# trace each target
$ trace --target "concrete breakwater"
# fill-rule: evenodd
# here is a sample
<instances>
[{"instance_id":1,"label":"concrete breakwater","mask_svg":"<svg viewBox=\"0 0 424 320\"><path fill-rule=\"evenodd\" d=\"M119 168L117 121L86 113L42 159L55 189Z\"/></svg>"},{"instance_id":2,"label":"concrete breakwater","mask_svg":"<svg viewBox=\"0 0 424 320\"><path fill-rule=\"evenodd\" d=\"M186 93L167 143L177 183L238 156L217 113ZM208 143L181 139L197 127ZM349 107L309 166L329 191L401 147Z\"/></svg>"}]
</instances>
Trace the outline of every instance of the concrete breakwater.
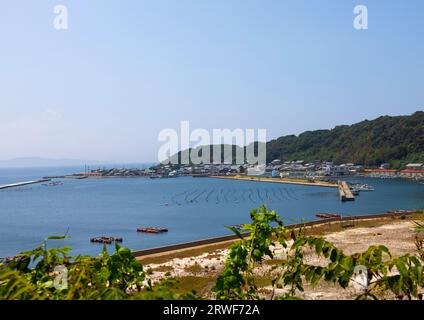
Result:
<instances>
[{"instance_id":1,"label":"concrete breakwater","mask_svg":"<svg viewBox=\"0 0 424 320\"><path fill-rule=\"evenodd\" d=\"M209 178L223 179L234 180L251 181L262 182L279 183L284 184L291 184L308 186L325 187L337 188L338 186L337 182L332 183L323 181L311 181L300 179L294 179L272 178L265 177L249 176L209 176Z\"/></svg>"},{"instance_id":2,"label":"concrete breakwater","mask_svg":"<svg viewBox=\"0 0 424 320\"><path fill-rule=\"evenodd\" d=\"M29 181L14 183L12 184L0 185L0 190L5 189L14 188L29 185L42 183L52 181L49 179L43 179L39 180Z\"/></svg>"},{"instance_id":3,"label":"concrete breakwater","mask_svg":"<svg viewBox=\"0 0 424 320\"><path fill-rule=\"evenodd\" d=\"M272 178L264 177L242 176L210 176L210 178L228 179L235 180L251 181L262 182L279 183L284 184L291 184L309 186L338 188L341 201L354 201L355 198L349 187L348 183L345 181L339 181L333 183L324 181L311 181L300 179L294 179Z\"/></svg>"},{"instance_id":4,"label":"concrete breakwater","mask_svg":"<svg viewBox=\"0 0 424 320\"><path fill-rule=\"evenodd\" d=\"M338 181L340 200L343 201L354 201L355 199L355 198L349 186L346 181Z\"/></svg>"},{"instance_id":5,"label":"concrete breakwater","mask_svg":"<svg viewBox=\"0 0 424 320\"><path fill-rule=\"evenodd\" d=\"M237 180L249 181L266 182L278 183L289 184L294 184L306 186L316 187L320 187L339 188L340 201L354 201L355 197L350 189L349 184L345 181L337 181L337 183L333 183L324 181L312 181L297 179L293 179L271 178L263 177L241 176L210 176L210 178L226 179Z\"/></svg>"}]
</instances>

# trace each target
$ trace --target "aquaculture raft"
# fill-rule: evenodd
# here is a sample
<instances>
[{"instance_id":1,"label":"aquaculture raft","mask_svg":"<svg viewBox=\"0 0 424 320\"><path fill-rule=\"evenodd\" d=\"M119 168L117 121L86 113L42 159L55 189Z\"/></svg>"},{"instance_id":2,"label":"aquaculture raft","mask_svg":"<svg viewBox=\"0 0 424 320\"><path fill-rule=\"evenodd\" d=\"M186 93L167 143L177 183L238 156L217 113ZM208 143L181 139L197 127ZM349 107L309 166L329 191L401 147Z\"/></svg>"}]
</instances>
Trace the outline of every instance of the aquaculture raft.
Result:
<instances>
[{"instance_id":1,"label":"aquaculture raft","mask_svg":"<svg viewBox=\"0 0 424 320\"><path fill-rule=\"evenodd\" d=\"M167 228L149 227L143 227L141 228L137 228L137 232L150 233L161 233L168 232L168 230Z\"/></svg>"},{"instance_id":2,"label":"aquaculture raft","mask_svg":"<svg viewBox=\"0 0 424 320\"><path fill-rule=\"evenodd\" d=\"M123 242L123 238L121 237L109 237L103 236L101 237L96 237L90 238L90 242L95 243L111 244L115 242Z\"/></svg>"}]
</instances>

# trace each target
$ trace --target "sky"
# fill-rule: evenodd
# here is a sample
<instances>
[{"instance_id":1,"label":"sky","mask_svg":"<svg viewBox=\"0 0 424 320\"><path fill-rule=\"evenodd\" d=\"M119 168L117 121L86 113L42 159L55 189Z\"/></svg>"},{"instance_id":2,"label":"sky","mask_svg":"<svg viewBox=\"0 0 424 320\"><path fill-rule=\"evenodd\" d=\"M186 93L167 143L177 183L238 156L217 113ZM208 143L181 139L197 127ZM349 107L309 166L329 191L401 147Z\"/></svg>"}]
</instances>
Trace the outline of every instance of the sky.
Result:
<instances>
[{"instance_id":1,"label":"sky","mask_svg":"<svg viewBox=\"0 0 424 320\"><path fill-rule=\"evenodd\" d=\"M288 134L298 134L306 130L325 129L386 115L410 114L424 108L424 1L364 0L359 1L343 0L148 0L48 0L0 0L0 160L21 157L61 158L124 162L156 161L158 150L163 142L158 141L158 133L167 127L179 130L181 121L189 120L191 128L267 129L267 140ZM354 7L360 3L368 8L368 30L357 30L353 27ZM53 25L56 5L65 5L68 10L68 30L56 30Z\"/></svg>"}]
</instances>

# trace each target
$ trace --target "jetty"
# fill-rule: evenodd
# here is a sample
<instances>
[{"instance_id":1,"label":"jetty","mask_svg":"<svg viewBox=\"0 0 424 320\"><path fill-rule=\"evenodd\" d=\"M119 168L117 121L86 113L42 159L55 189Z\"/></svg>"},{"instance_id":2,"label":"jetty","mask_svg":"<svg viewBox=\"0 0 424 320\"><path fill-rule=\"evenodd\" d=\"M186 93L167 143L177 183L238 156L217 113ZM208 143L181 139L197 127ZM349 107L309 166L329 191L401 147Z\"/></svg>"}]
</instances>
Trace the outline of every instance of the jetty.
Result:
<instances>
[{"instance_id":1,"label":"jetty","mask_svg":"<svg viewBox=\"0 0 424 320\"><path fill-rule=\"evenodd\" d=\"M355 199L355 198L349 186L346 181L338 181L338 185L340 198L341 201L354 201Z\"/></svg>"},{"instance_id":2,"label":"jetty","mask_svg":"<svg viewBox=\"0 0 424 320\"><path fill-rule=\"evenodd\" d=\"M325 187L337 188L338 186L336 180L334 183L323 181L313 180L301 179L279 178L275 178L255 176L245 176L237 175L235 176L209 176L209 178L214 178L232 180L252 181L261 182L265 182L285 184L291 184L308 186Z\"/></svg>"},{"instance_id":3,"label":"jetty","mask_svg":"<svg viewBox=\"0 0 424 320\"><path fill-rule=\"evenodd\" d=\"M0 190L5 189L14 188L29 185L42 183L51 181L51 179L42 179L40 180L28 181L15 183L11 184L4 185L0 185Z\"/></svg>"},{"instance_id":4,"label":"jetty","mask_svg":"<svg viewBox=\"0 0 424 320\"><path fill-rule=\"evenodd\" d=\"M208 176L211 178L215 178L233 180L264 182L299 185L321 187L325 187L338 188L341 201L354 201L355 197L350 189L349 184L345 181L337 181L331 182L316 180L299 179L279 178L274 178L254 176L243 176L238 175L234 176Z\"/></svg>"}]
</instances>

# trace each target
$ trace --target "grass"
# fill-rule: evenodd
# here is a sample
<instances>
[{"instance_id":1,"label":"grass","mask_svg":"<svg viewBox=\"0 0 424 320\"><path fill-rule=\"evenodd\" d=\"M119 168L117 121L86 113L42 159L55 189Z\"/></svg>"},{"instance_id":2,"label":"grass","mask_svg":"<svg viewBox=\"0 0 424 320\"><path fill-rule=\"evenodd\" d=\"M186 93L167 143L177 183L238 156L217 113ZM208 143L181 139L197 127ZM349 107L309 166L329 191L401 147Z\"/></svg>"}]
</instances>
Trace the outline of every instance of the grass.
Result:
<instances>
[{"instance_id":1,"label":"grass","mask_svg":"<svg viewBox=\"0 0 424 320\"><path fill-rule=\"evenodd\" d=\"M270 266L280 265L284 263L286 261L282 259L267 259L263 261L263 264Z\"/></svg>"},{"instance_id":2,"label":"grass","mask_svg":"<svg viewBox=\"0 0 424 320\"><path fill-rule=\"evenodd\" d=\"M221 253L215 252L208 254L207 258L208 260L217 259L219 260L223 258Z\"/></svg>"},{"instance_id":3,"label":"grass","mask_svg":"<svg viewBox=\"0 0 424 320\"><path fill-rule=\"evenodd\" d=\"M159 265L161 266L152 269L153 272L171 272L174 268L171 266L163 265Z\"/></svg>"},{"instance_id":4,"label":"grass","mask_svg":"<svg viewBox=\"0 0 424 320\"><path fill-rule=\"evenodd\" d=\"M196 274L196 273L200 273L205 270L204 269L200 264L196 263L195 264L187 267L186 266L184 270L189 273Z\"/></svg>"},{"instance_id":5,"label":"grass","mask_svg":"<svg viewBox=\"0 0 424 320\"><path fill-rule=\"evenodd\" d=\"M215 284L217 278L210 276L206 277L192 276L186 276L182 277L176 278L177 282L173 287L176 293L185 294L190 292L194 290L197 294L204 294L209 292Z\"/></svg>"},{"instance_id":6,"label":"grass","mask_svg":"<svg viewBox=\"0 0 424 320\"><path fill-rule=\"evenodd\" d=\"M211 289L212 289L216 282L216 276L207 276L203 277L199 276L186 276L182 277L175 278L176 282L171 288L175 292L181 294L186 294L194 290L197 294L201 294L199 295L210 293ZM260 288L266 287L272 285L272 280L264 276L256 276L254 279L257 286Z\"/></svg>"},{"instance_id":7,"label":"grass","mask_svg":"<svg viewBox=\"0 0 424 320\"><path fill-rule=\"evenodd\" d=\"M256 285L256 286L260 288L263 287L271 286L272 284L272 279L268 276L256 276L254 277L254 281Z\"/></svg>"}]
</instances>

